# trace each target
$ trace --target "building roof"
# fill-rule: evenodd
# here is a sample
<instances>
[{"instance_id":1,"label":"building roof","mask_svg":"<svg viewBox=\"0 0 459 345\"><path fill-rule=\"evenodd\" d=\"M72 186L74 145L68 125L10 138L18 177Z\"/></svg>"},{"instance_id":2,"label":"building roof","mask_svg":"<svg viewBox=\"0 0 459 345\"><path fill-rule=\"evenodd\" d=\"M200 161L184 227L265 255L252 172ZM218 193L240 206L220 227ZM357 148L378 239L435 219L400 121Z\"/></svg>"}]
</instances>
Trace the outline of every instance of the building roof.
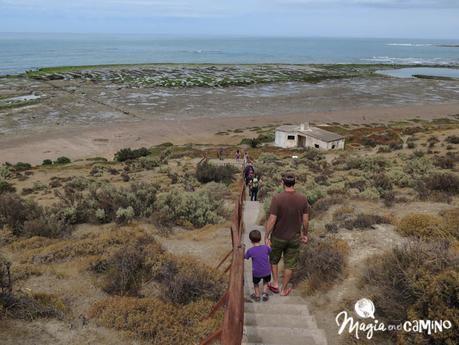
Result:
<instances>
[{"instance_id":1,"label":"building roof","mask_svg":"<svg viewBox=\"0 0 459 345\"><path fill-rule=\"evenodd\" d=\"M345 139L345 137L339 134L321 129L316 127L307 127L303 130L301 130L301 127L297 125L284 125L277 128L276 127L276 131L299 134L301 135L308 136L327 142L330 142Z\"/></svg>"}]
</instances>

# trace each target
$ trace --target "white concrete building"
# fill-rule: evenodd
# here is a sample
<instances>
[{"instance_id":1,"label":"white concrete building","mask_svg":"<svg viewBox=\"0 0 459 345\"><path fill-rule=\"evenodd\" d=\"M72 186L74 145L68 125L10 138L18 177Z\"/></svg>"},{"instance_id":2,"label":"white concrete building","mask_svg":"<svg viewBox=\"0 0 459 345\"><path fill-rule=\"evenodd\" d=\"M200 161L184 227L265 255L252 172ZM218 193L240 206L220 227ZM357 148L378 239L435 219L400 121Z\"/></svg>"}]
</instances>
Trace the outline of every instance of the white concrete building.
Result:
<instances>
[{"instance_id":1,"label":"white concrete building","mask_svg":"<svg viewBox=\"0 0 459 345\"><path fill-rule=\"evenodd\" d=\"M315 127L310 127L309 124L302 124L298 126L294 125L286 125L276 128L275 137L275 145L284 148L288 148L309 147L326 150L331 150L344 149L345 137L333 132L328 131Z\"/></svg>"}]
</instances>

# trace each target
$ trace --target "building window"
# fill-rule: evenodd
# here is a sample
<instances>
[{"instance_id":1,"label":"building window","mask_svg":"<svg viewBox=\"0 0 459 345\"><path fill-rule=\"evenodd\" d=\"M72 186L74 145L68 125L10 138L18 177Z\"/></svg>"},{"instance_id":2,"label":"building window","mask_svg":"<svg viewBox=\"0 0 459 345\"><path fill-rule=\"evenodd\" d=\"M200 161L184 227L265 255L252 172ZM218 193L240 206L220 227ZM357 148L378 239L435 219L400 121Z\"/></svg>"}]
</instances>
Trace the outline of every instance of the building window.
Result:
<instances>
[{"instance_id":1,"label":"building window","mask_svg":"<svg viewBox=\"0 0 459 345\"><path fill-rule=\"evenodd\" d=\"M293 135L288 135L287 138L289 140L295 140L295 136Z\"/></svg>"},{"instance_id":2,"label":"building window","mask_svg":"<svg viewBox=\"0 0 459 345\"><path fill-rule=\"evenodd\" d=\"M315 148L319 149L320 148L319 144L315 144Z\"/></svg>"}]
</instances>

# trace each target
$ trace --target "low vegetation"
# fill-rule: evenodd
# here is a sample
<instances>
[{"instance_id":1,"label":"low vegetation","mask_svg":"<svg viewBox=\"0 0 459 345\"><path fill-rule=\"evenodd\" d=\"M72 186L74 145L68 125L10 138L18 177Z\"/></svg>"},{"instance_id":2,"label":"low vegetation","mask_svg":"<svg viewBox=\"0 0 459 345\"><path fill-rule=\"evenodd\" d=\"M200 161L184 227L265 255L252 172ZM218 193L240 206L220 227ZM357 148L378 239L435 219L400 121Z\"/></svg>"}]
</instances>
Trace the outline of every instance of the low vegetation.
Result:
<instances>
[{"instance_id":1,"label":"low vegetation","mask_svg":"<svg viewBox=\"0 0 459 345\"><path fill-rule=\"evenodd\" d=\"M453 323L451 329L429 335L425 333L396 332L388 335L394 337L393 341L403 344L456 344L456 330L459 325L457 298L457 282L459 278L457 270L457 256L454 249L445 242L419 242L415 241L403 248L397 247L384 254L372 258L370 263L361 280L368 294L377 307L379 319L388 323L397 324L409 320L449 320Z\"/></svg>"},{"instance_id":2,"label":"low vegetation","mask_svg":"<svg viewBox=\"0 0 459 345\"><path fill-rule=\"evenodd\" d=\"M305 292L309 294L319 291L324 291L332 286L345 277L347 265L347 258L349 250L348 246L345 241L333 238L322 239L313 237L306 246L302 246L298 264L298 268L295 272L294 279L296 283L305 282Z\"/></svg>"}]
</instances>

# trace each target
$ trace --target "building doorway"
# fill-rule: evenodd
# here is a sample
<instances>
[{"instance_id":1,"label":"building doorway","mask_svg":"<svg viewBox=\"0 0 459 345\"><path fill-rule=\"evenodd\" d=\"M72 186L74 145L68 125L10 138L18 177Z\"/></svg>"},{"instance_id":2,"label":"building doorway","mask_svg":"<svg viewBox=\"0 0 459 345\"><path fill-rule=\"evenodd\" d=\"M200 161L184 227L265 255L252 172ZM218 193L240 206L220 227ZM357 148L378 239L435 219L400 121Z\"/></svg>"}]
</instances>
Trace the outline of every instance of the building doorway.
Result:
<instances>
[{"instance_id":1,"label":"building doorway","mask_svg":"<svg viewBox=\"0 0 459 345\"><path fill-rule=\"evenodd\" d=\"M306 137L298 135L298 147L305 147L306 145Z\"/></svg>"}]
</instances>

